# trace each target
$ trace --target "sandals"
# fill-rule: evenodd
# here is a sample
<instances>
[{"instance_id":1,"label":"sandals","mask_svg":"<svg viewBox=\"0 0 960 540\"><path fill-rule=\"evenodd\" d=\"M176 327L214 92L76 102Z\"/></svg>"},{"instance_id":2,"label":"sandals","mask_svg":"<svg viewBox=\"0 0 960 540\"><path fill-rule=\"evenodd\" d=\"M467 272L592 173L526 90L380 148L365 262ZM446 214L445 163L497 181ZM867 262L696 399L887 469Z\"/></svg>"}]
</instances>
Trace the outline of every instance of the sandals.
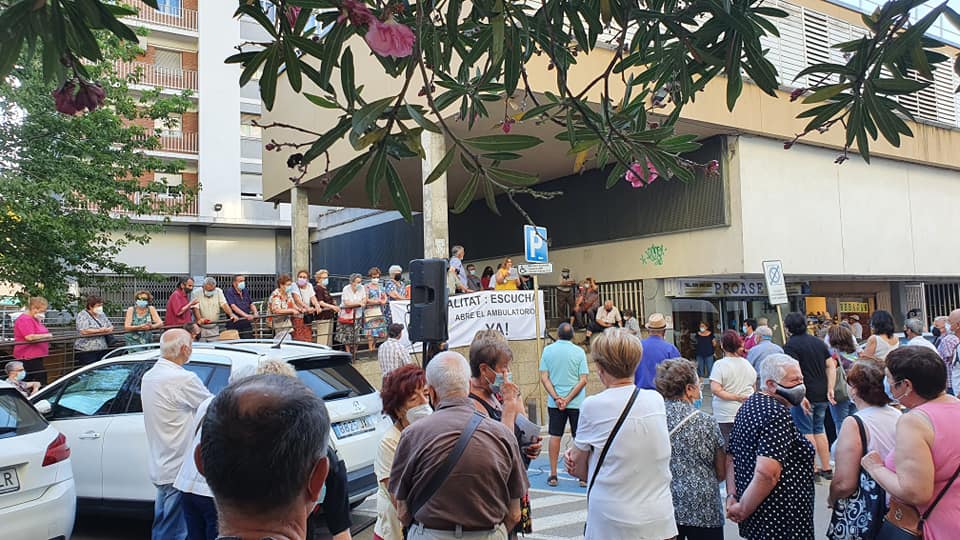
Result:
<instances>
[{"instance_id":1,"label":"sandals","mask_svg":"<svg viewBox=\"0 0 960 540\"><path fill-rule=\"evenodd\" d=\"M581 481L583 480L579 481L579 487L582 488L587 488L588 486L586 481Z\"/></svg>"},{"instance_id":2,"label":"sandals","mask_svg":"<svg viewBox=\"0 0 960 540\"><path fill-rule=\"evenodd\" d=\"M553 487L557 487L558 485L558 477L555 475L550 475L552 476L548 476L547 483L548 486Z\"/></svg>"}]
</instances>

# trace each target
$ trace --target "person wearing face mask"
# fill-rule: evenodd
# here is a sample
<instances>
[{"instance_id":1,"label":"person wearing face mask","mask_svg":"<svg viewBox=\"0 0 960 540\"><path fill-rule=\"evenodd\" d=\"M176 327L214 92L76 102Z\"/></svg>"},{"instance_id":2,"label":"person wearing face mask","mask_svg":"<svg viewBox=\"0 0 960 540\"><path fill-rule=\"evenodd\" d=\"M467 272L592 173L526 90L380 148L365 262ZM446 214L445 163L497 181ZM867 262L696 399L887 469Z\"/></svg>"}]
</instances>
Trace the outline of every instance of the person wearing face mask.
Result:
<instances>
[{"instance_id":1,"label":"person wearing face mask","mask_svg":"<svg viewBox=\"0 0 960 540\"><path fill-rule=\"evenodd\" d=\"M153 334L152 330L160 328L164 325L155 307L151 306L153 298L149 291L141 290L135 293L135 302L133 306L127 308L124 325L125 332L124 337L127 346L153 343Z\"/></svg>"},{"instance_id":2,"label":"person wearing face mask","mask_svg":"<svg viewBox=\"0 0 960 540\"><path fill-rule=\"evenodd\" d=\"M384 313L387 305L387 296L380 282L381 271L376 267L372 267L368 273L370 280L366 287L366 303L363 311L364 323L364 334L366 334L369 352L375 350L375 341L385 338L387 333L387 325L386 318Z\"/></svg>"},{"instance_id":3,"label":"person wearing face mask","mask_svg":"<svg viewBox=\"0 0 960 540\"><path fill-rule=\"evenodd\" d=\"M672 474L671 489L679 538L687 539L722 540L724 516L718 481L726 478L726 454L724 450L725 442L717 422L712 416L700 411L695 405L696 401L702 399L701 388L696 364L683 358L674 358L657 365L656 389L664 398L671 448L670 470Z\"/></svg>"},{"instance_id":4,"label":"person wearing face mask","mask_svg":"<svg viewBox=\"0 0 960 540\"><path fill-rule=\"evenodd\" d=\"M184 540L187 532L182 506L183 494L173 486L180 470L190 441L195 433L193 424L196 412L202 403L213 396L196 374L182 367L189 362L192 351L192 339L187 331L180 329L171 329L162 334L160 340L160 359L142 376L141 391L143 417L148 453L148 469L150 480L157 487L152 535L152 540Z\"/></svg>"},{"instance_id":5,"label":"person wearing face mask","mask_svg":"<svg viewBox=\"0 0 960 540\"><path fill-rule=\"evenodd\" d=\"M367 301L367 293L362 284L362 277L359 273L350 274L350 282L344 287L341 297L341 308L337 322L336 340L344 345L346 351L354 355L357 351L360 333L363 325L363 309Z\"/></svg>"},{"instance_id":6,"label":"person wearing face mask","mask_svg":"<svg viewBox=\"0 0 960 540\"><path fill-rule=\"evenodd\" d=\"M293 327L292 338L298 341L313 342L312 326L314 314L319 313L322 309L317 300L313 286L309 283L308 272L301 269L297 274L297 278L290 291L299 313L292 317Z\"/></svg>"},{"instance_id":7,"label":"person wearing face mask","mask_svg":"<svg viewBox=\"0 0 960 540\"><path fill-rule=\"evenodd\" d=\"M715 354L717 342L715 335L706 321L700 321L698 332L694 337L695 341L695 354L697 359L698 369L698 374L702 377L708 377L712 369L715 358Z\"/></svg>"},{"instance_id":8,"label":"person wearing face mask","mask_svg":"<svg viewBox=\"0 0 960 540\"><path fill-rule=\"evenodd\" d=\"M482 287L476 266L473 264L468 264L466 267L467 275L468 289L474 292L482 290Z\"/></svg>"},{"instance_id":9,"label":"person wearing face mask","mask_svg":"<svg viewBox=\"0 0 960 540\"><path fill-rule=\"evenodd\" d=\"M176 288L170 296L167 301L164 319L165 326L169 327L182 326L193 321L193 308L199 304L199 299L190 299L194 288L194 280L188 277L182 278L177 282Z\"/></svg>"},{"instance_id":10,"label":"person wearing face mask","mask_svg":"<svg viewBox=\"0 0 960 540\"><path fill-rule=\"evenodd\" d=\"M314 293L321 310L315 319L314 324L314 334L318 343L324 345L332 345L333 329L333 322L340 310L328 288L329 282L329 272L325 269L321 269L315 273L316 284L314 287Z\"/></svg>"},{"instance_id":11,"label":"person wearing face mask","mask_svg":"<svg viewBox=\"0 0 960 540\"><path fill-rule=\"evenodd\" d=\"M49 341L53 336L43 323L48 305L47 299L40 297L31 297L28 302L26 311L17 318L14 323L14 338L13 357L22 362L27 371L26 380L39 382L41 385L45 385L47 381L46 371L43 365L43 360L49 353Z\"/></svg>"},{"instance_id":12,"label":"person wearing face mask","mask_svg":"<svg viewBox=\"0 0 960 540\"><path fill-rule=\"evenodd\" d=\"M227 322L226 328L237 331L241 339L251 339L254 337L253 330L254 321L258 318L259 314L256 306L253 302L250 293L247 289L245 276L238 274L233 277L232 286L225 291L224 295L226 300L234 314L238 316L239 320L235 322Z\"/></svg>"},{"instance_id":13,"label":"person wearing face mask","mask_svg":"<svg viewBox=\"0 0 960 540\"><path fill-rule=\"evenodd\" d=\"M923 516L922 537L926 540L944 540L957 538L957 525L960 521L960 424L960 400L946 393L945 367L941 358L927 348L908 346L891 351L886 358L885 389L889 397L908 409L897 423L894 449L884 457L877 451L871 451L861 459L862 466L890 497L891 515ZM888 519L881 527L881 537L897 527Z\"/></svg>"},{"instance_id":14,"label":"person wearing face mask","mask_svg":"<svg viewBox=\"0 0 960 540\"><path fill-rule=\"evenodd\" d=\"M760 373L761 387L742 406L737 416L728 446L726 515L739 525L740 536L749 540L767 540L773 538L814 539L814 474L811 466L815 452L812 444L800 434L792 419L789 407L802 405L806 391L803 374L797 361L786 354L772 354L764 360Z\"/></svg>"},{"instance_id":15,"label":"person wearing face mask","mask_svg":"<svg viewBox=\"0 0 960 540\"><path fill-rule=\"evenodd\" d=\"M11 361L6 363L4 367L7 378L6 382L16 387L24 397L28 397L40 389L41 385L38 381L26 381L25 378L27 374L25 370L23 362L19 361Z\"/></svg>"},{"instance_id":16,"label":"person wearing face mask","mask_svg":"<svg viewBox=\"0 0 960 540\"><path fill-rule=\"evenodd\" d=\"M469 356L471 376L469 397L473 400L476 410L500 422L506 427L514 431L518 445L522 444L524 440L523 433L519 426L518 417L525 417L524 406L518 386L512 382L512 377L509 371L513 355L506 339L498 332L492 331L476 337L471 344ZM522 519L513 530L513 534L527 534L532 532L532 521L529 496L525 494L522 500ZM539 455L542 445L540 436L535 436L529 444L519 447L526 466Z\"/></svg>"},{"instance_id":17,"label":"person wearing face mask","mask_svg":"<svg viewBox=\"0 0 960 540\"><path fill-rule=\"evenodd\" d=\"M403 300L408 299L406 296L406 290L402 278L402 268L398 265L391 265L388 271L388 278L383 285L383 289L386 294L388 302L384 309L384 315L388 326L393 322L391 310L389 306L389 302L395 300Z\"/></svg>"},{"instance_id":18,"label":"person wearing face mask","mask_svg":"<svg viewBox=\"0 0 960 540\"><path fill-rule=\"evenodd\" d=\"M562 320L566 320L573 325L575 317L576 293L577 283L568 267L561 270L561 278L556 288L557 292L556 297L558 312Z\"/></svg>"},{"instance_id":19,"label":"person wearing face mask","mask_svg":"<svg viewBox=\"0 0 960 540\"><path fill-rule=\"evenodd\" d=\"M395 422L384 434L379 444L377 456L374 464L378 482L377 501L377 520L374 530L374 537L384 540L400 540L404 538L402 527L388 490L395 454L403 431L410 425L432 413L423 369L413 364L408 364L395 369L384 376L380 392L384 412Z\"/></svg>"},{"instance_id":20,"label":"person wearing face mask","mask_svg":"<svg viewBox=\"0 0 960 540\"><path fill-rule=\"evenodd\" d=\"M78 333L81 337L76 340L74 345L75 353L75 361L78 366L83 366L100 360L109 350L108 336L112 334L114 327L104 312L103 301L99 296L92 295L87 298L86 309L80 312L76 318L76 326Z\"/></svg>"},{"instance_id":21,"label":"person wearing face mask","mask_svg":"<svg viewBox=\"0 0 960 540\"><path fill-rule=\"evenodd\" d=\"M835 453L834 476L830 485L828 506L834 508L827 536L830 540L847 540L851 538L875 538L883 519L886 507L885 495L882 490L861 467L861 457L872 451L877 451L883 459L894 449L897 423L902 414L889 404L893 401L884 391L884 371L871 362L854 362L846 374L846 382L850 399L855 405L855 412L841 422L836 442Z\"/></svg>"},{"instance_id":22,"label":"person wearing face mask","mask_svg":"<svg viewBox=\"0 0 960 540\"><path fill-rule=\"evenodd\" d=\"M201 336L200 341L205 342L215 341L219 339L220 329L218 322L221 310L234 323L239 320L230 307L222 290L216 284L216 280L210 276L204 279L202 288L193 292L193 299L197 301L193 309L196 322L201 326Z\"/></svg>"}]
</instances>

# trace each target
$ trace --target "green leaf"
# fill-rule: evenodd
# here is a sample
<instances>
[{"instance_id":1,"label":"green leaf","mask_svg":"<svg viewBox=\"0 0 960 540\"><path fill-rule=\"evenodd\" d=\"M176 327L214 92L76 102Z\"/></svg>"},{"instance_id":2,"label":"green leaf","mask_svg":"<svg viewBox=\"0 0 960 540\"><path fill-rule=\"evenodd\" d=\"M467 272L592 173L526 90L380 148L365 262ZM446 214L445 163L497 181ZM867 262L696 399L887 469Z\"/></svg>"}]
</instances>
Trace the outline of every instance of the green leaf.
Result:
<instances>
[{"instance_id":1,"label":"green leaf","mask_svg":"<svg viewBox=\"0 0 960 540\"><path fill-rule=\"evenodd\" d=\"M343 137L350 129L351 124L348 118L342 117L336 126L332 128L319 137L304 154L303 161L309 163L329 149L335 142Z\"/></svg>"},{"instance_id":2,"label":"green leaf","mask_svg":"<svg viewBox=\"0 0 960 540\"><path fill-rule=\"evenodd\" d=\"M286 72L289 83L294 92L299 93L302 88L302 76L300 66L300 61L292 44L284 40L282 47L284 56Z\"/></svg>"},{"instance_id":3,"label":"green leaf","mask_svg":"<svg viewBox=\"0 0 960 540\"><path fill-rule=\"evenodd\" d=\"M240 3L236 12L236 15L246 15L248 16L260 24L263 28L269 32L272 37L279 39L275 25L266 15L260 5L260 3L254 3L250 4L244 3Z\"/></svg>"},{"instance_id":4,"label":"green leaf","mask_svg":"<svg viewBox=\"0 0 960 540\"><path fill-rule=\"evenodd\" d=\"M803 104L811 104L827 100L848 89L851 87L851 83L844 83L842 84L835 84L826 86L817 90L803 100Z\"/></svg>"},{"instance_id":5,"label":"green leaf","mask_svg":"<svg viewBox=\"0 0 960 540\"><path fill-rule=\"evenodd\" d=\"M335 102L328 99L324 97L308 93L304 93L304 96L312 103L320 107L328 109L336 109L340 106Z\"/></svg>"},{"instance_id":6,"label":"green leaf","mask_svg":"<svg viewBox=\"0 0 960 540\"><path fill-rule=\"evenodd\" d=\"M742 93L743 83L741 74L740 74L739 67L735 71L727 73L727 82L726 103L729 111L733 111L737 101Z\"/></svg>"},{"instance_id":7,"label":"green leaf","mask_svg":"<svg viewBox=\"0 0 960 540\"><path fill-rule=\"evenodd\" d=\"M868 82L876 91L891 95L896 95L911 94L919 91L931 85L931 83L924 81L920 81L909 79L879 79Z\"/></svg>"},{"instance_id":8,"label":"green leaf","mask_svg":"<svg viewBox=\"0 0 960 540\"><path fill-rule=\"evenodd\" d=\"M361 134L366 131L369 127L375 123L394 100L394 97L387 97L373 102L365 106L359 110L353 115L352 124L354 133Z\"/></svg>"},{"instance_id":9,"label":"green leaf","mask_svg":"<svg viewBox=\"0 0 960 540\"><path fill-rule=\"evenodd\" d=\"M404 185L400 177L393 164L388 159L386 172L388 183L388 189L395 208L399 211L408 222L412 221L412 210L408 194Z\"/></svg>"},{"instance_id":10,"label":"green leaf","mask_svg":"<svg viewBox=\"0 0 960 540\"><path fill-rule=\"evenodd\" d=\"M406 109L411 118L421 127L426 130L435 133L441 133L442 131L438 125L432 121L426 118L420 112L417 106L407 104Z\"/></svg>"},{"instance_id":11,"label":"green leaf","mask_svg":"<svg viewBox=\"0 0 960 540\"><path fill-rule=\"evenodd\" d=\"M509 152L495 152L493 153L486 153L481 155L481 157L489 160L498 161L506 161L518 159L524 157L520 154Z\"/></svg>"},{"instance_id":12,"label":"green leaf","mask_svg":"<svg viewBox=\"0 0 960 540\"><path fill-rule=\"evenodd\" d=\"M463 140L464 143L482 152L494 152L523 150L535 147L543 142L540 138L528 135L510 134L502 135L491 135L475 137Z\"/></svg>"},{"instance_id":13,"label":"green leaf","mask_svg":"<svg viewBox=\"0 0 960 540\"><path fill-rule=\"evenodd\" d=\"M833 74L846 76L852 78L858 76L855 70L845 65L826 63L819 63L807 67L800 72L794 79L795 81L807 75L818 75Z\"/></svg>"},{"instance_id":14,"label":"green leaf","mask_svg":"<svg viewBox=\"0 0 960 540\"><path fill-rule=\"evenodd\" d=\"M322 199L329 200L332 196L337 194L345 188L356 176L365 165L372 154L368 152L360 155L349 162L338 170L324 192Z\"/></svg>"},{"instance_id":15,"label":"green leaf","mask_svg":"<svg viewBox=\"0 0 960 540\"><path fill-rule=\"evenodd\" d=\"M461 214L469 206L472 201L477 188L480 181L480 177L479 173L474 173L459 195L452 210L453 214Z\"/></svg>"},{"instance_id":16,"label":"green leaf","mask_svg":"<svg viewBox=\"0 0 960 540\"><path fill-rule=\"evenodd\" d=\"M340 60L341 89L347 101L347 108L352 109L356 100L357 96L355 85L355 80L353 56L349 46L344 51Z\"/></svg>"},{"instance_id":17,"label":"green leaf","mask_svg":"<svg viewBox=\"0 0 960 540\"><path fill-rule=\"evenodd\" d=\"M375 154L367 172L366 181L366 189L369 202L375 207L379 206L380 198L380 186L386 174L387 162L387 156L385 147L381 147Z\"/></svg>"},{"instance_id":18,"label":"green leaf","mask_svg":"<svg viewBox=\"0 0 960 540\"><path fill-rule=\"evenodd\" d=\"M265 66L259 82L260 93L264 106L267 110L272 110L275 100L279 66L281 61L279 52L275 46L268 49L269 51Z\"/></svg>"},{"instance_id":19,"label":"green leaf","mask_svg":"<svg viewBox=\"0 0 960 540\"><path fill-rule=\"evenodd\" d=\"M531 186L540 181L538 176L519 171L507 169L503 169L494 167L490 167L486 169L488 175L501 182L505 182L510 184L524 186Z\"/></svg>"},{"instance_id":20,"label":"green leaf","mask_svg":"<svg viewBox=\"0 0 960 540\"><path fill-rule=\"evenodd\" d=\"M503 12L504 9L503 0L495 0L493 11L494 13L490 20L490 24L492 31L492 63L497 64L503 56L505 40L505 20Z\"/></svg>"},{"instance_id":21,"label":"green leaf","mask_svg":"<svg viewBox=\"0 0 960 540\"><path fill-rule=\"evenodd\" d=\"M559 105L559 103L551 102L534 107L523 112L520 120L526 120L540 116L546 113Z\"/></svg>"},{"instance_id":22,"label":"green leaf","mask_svg":"<svg viewBox=\"0 0 960 540\"><path fill-rule=\"evenodd\" d=\"M451 164L456 153L456 147L452 146L441 160L434 168L424 181L425 186L426 185L430 184L439 179L448 169Z\"/></svg>"},{"instance_id":23,"label":"green leaf","mask_svg":"<svg viewBox=\"0 0 960 540\"><path fill-rule=\"evenodd\" d=\"M496 215L501 215L497 206L492 182L487 181L483 181L484 196L485 202L489 210Z\"/></svg>"},{"instance_id":24,"label":"green leaf","mask_svg":"<svg viewBox=\"0 0 960 540\"><path fill-rule=\"evenodd\" d=\"M239 79L239 85L242 87L249 83L249 82L262 64L267 60L272 49L268 48L258 51L252 59L248 61Z\"/></svg>"}]
</instances>

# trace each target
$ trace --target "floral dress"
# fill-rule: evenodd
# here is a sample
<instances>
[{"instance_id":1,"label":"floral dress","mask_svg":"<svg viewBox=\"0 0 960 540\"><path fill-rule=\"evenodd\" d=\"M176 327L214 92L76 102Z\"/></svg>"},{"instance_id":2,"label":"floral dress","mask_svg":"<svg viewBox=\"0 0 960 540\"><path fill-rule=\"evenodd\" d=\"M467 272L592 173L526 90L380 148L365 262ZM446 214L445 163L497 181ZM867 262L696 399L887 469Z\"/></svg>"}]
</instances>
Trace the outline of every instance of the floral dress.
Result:
<instances>
[{"instance_id":1,"label":"floral dress","mask_svg":"<svg viewBox=\"0 0 960 540\"><path fill-rule=\"evenodd\" d=\"M670 436L672 449L670 465L672 476L671 488L677 525L704 528L723 528L724 517L714 462L717 450L723 448L724 442L717 422L709 415L698 410L690 403L668 399L665 403L668 429L672 432Z\"/></svg>"},{"instance_id":2,"label":"floral dress","mask_svg":"<svg viewBox=\"0 0 960 540\"><path fill-rule=\"evenodd\" d=\"M292 297L284 290L277 288L272 293L268 301L268 309L271 313L270 322L273 328L275 334L279 332L292 329L293 326L291 316L287 314L275 314L280 310L292 309L295 305Z\"/></svg>"},{"instance_id":3,"label":"floral dress","mask_svg":"<svg viewBox=\"0 0 960 540\"><path fill-rule=\"evenodd\" d=\"M149 330L142 331L126 332L124 336L127 345L142 345L152 343L153 333ZM132 307L131 326L139 326L153 322L149 307L143 315L138 314L137 309Z\"/></svg>"},{"instance_id":4,"label":"floral dress","mask_svg":"<svg viewBox=\"0 0 960 540\"><path fill-rule=\"evenodd\" d=\"M401 298L405 297L405 289L403 283L389 278L384 285L384 289L387 296L388 303L384 307L384 314L387 325L392 324L392 315L390 307L390 302L392 299L390 295L392 293L398 294ZM397 321L402 323L404 321Z\"/></svg>"},{"instance_id":5,"label":"floral dress","mask_svg":"<svg viewBox=\"0 0 960 540\"><path fill-rule=\"evenodd\" d=\"M386 337L387 333L387 321L384 313L388 306L379 304L371 305L370 302L377 302L385 300L387 297L383 289L377 284L367 284L366 291L368 304L364 309L364 334L369 337L380 338Z\"/></svg>"}]
</instances>

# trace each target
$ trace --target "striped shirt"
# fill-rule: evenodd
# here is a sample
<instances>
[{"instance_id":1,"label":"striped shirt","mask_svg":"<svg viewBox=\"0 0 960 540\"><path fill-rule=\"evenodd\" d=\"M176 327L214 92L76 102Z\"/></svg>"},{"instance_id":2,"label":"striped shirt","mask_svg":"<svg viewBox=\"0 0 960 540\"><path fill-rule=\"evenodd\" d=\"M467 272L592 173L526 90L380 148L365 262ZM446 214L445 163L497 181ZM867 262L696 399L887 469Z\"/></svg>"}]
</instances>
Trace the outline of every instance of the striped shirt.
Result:
<instances>
[{"instance_id":1,"label":"striped shirt","mask_svg":"<svg viewBox=\"0 0 960 540\"><path fill-rule=\"evenodd\" d=\"M409 353L400 342L398 339L391 338L381 344L378 350L378 359L380 366L383 378L390 372L404 365L412 362Z\"/></svg>"}]
</instances>

